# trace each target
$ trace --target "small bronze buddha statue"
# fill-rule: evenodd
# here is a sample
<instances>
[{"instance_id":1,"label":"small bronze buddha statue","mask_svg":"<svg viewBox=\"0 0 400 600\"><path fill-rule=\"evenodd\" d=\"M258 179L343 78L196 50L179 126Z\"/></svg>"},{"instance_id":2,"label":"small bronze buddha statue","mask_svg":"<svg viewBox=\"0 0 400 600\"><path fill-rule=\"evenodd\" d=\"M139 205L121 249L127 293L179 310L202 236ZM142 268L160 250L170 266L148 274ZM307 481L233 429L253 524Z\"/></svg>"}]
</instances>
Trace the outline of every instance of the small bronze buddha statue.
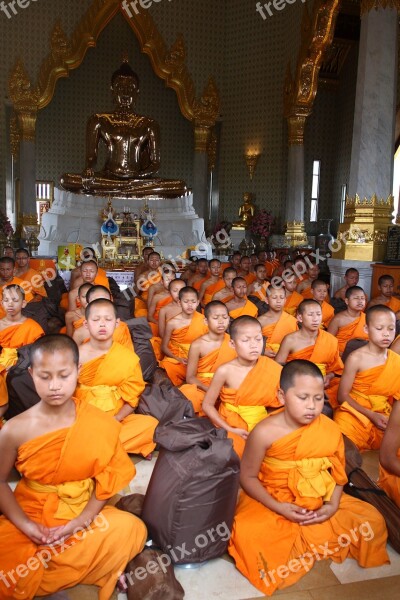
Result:
<instances>
[{"instance_id":1,"label":"small bronze buddha statue","mask_svg":"<svg viewBox=\"0 0 400 600\"><path fill-rule=\"evenodd\" d=\"M253 194L246 192L243 197L244 201L242 205L240 206L239 211L239 216L240 220L232 225L235 227L241 227L247 229L251 227L252 222L255 212L255 208L256 208L252 202L253 198Z\"/></svg>"},{"instance_id":2,"label":"small bronze buddha statue","mask_svg":"<svg viewBox=\"0 0 400 600\"><path fill-rule=\"evenodd\" d=\"M189 192L184 181L155 178L160 166L159 127L157 122L145 116L138 115L134 109L139 90L139 80L126 59L121 66L112 76L111 88L116 106L115 112L91 115L87 125L86 144L86 166L83 174L63 174L60 180L62 187L69 191L88 195L138 197L180 197ZM101 141L107 146L107 157L103 170L95 172L94 167L97 161L98 148Z\"/></svg>"}]
</instances>

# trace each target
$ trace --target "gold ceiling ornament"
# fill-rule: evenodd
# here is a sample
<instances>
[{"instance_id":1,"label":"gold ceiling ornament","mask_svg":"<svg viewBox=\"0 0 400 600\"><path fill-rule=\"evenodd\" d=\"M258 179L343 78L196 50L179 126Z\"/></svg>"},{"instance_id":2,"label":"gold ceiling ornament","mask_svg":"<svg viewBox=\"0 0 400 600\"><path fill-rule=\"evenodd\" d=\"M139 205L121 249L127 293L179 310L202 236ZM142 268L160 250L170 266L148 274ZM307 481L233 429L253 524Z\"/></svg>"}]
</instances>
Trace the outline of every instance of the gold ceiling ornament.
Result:
<instances>
[{"instance_id":1,"label":"gold ceiling ornament","mask_svg":"<svg viewBox=\"0 0 400 600\"><path fill-rule=\"evenodd\" d=\"M379 8L386 9L393 9L400 12L400 0L361 0L361 7L360 12L361 16L362 16L368 13L373 9L378 10Z\"/></svg>"},{"instance_id":2,"label":"gold ceiling ornament","mask_svg":"<svg viewBox=\"0 0 400 600\"><path fill-rule=\"evenodd\" d=\"M33 87L21 59L18 59L14 68L11 72L9 77L8 84L9 95L13 104L14 110L17 116L21 139L23 140L32 141L35 139L35 130L39 98L39 90Z\"/></svg>"},{"instance_id":3,"label":"gold ceiling ornament","mask_svg":"<svg viewBox=\"0 0 400 600\"><path fill-rule=\"evenodd\" d=\"M20 141L21 138L17 115L14 113L10 120L10 144L11 154L15 160L18 158Z\"/></svg>"}]
</instances>

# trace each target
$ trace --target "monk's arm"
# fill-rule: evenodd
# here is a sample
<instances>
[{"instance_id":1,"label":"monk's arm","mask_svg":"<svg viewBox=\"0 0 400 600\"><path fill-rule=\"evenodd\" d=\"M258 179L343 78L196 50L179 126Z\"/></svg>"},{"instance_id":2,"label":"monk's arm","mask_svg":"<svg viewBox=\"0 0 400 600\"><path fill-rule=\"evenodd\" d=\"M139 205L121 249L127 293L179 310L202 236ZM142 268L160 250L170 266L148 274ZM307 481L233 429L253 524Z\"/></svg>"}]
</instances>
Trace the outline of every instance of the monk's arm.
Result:
<instances>
[{"instance_id":1,"label":"monk's arm","mask_svg":"<svg viewBox=\"0 0 400 600\"><path fill-rule=\"evenodd\" d=\"M138 405L140 396L145 389L145 385L140 364L139 359L133 352L133 356L132 361L136 360L136 365L134 362L125 368L128 369L126 377L118 386L120 395L124 403L120 410L114 417L116 420L121 422L124 418L133 413L133 412Z\"/></svg>"},{"instance_id":2,"label":"monk's arm","mask_svg":"<svg viewBox=\"0 0 400 600\"><path fill-rule=\"evenodd\" d=\"M152 283L149 288L148 293L147 304L149 308L151 304L154 296L157 292L156 287L155 289L156 283Z\"/></svg>"},{"instance_id":3,"label":"monk's arm","mask_svg":"<svg viewBox=\"0 0 400 600\"><path fill-rule=\"evenodd\" d=\"M274 512L283 516L289 520L294 522L301 523L311 518L316 513L289 503L284 503L277 500L266 490L258 478L261 465L267 451L271 444L270 433L271 427L265 427L266 423L261 423L253 429L247 440L241 463L240 483L246 493L253 498Z\"/></svg>"},{"instance_id":4,"label":"monk's arm","mask_svg":"<svg viewBox=\"0 0 400 600\"><path fill-rule=\"evenodd\" d=\"M186 374L186 382L189 384L193 384L203 391L207 392L208 387L203 384L200 380L196 378L200 356L200 345L196 339L191 345L188 356L188 360Z\"/></svg>"},{"instance_id":5,"label":"monk's arm","mask_svg":"<svg viewBox=\"0 0 400 600\"><path fill-rule=\"evenodd\" d=\"M76 300L78 296L78 288L76 288L68 293L68 311L72 311L76 310L77 307Z\"/></svg>"},{"instance_id":6,"label":"monk's arm","mask_svg":"<svg viewBox=\"0 0 400 600\"><path fill-rule=\"evenodd\" d=\"M87 331L86 327L83 326L78 329L76 329L73 333L72 338L78 346L82 344L86 338L90 337L89 336L88 329Z\"/></svg>"},{"instance_id":7,"label":"monk's arm","mask_svg":"<svg viewBox=\"0 0 400 600\"><path fill-rule=\"evenodd\" d=\"M8 401L7 403L0 406L0 421L1 419L7 411L8 407ZM1 422L0 424L0 429L1 427Z\"/></svg>"},{"instance_id":8,"label":"monk's arm","mask_svg":"<svg viewBox=\"0 0 400 600\"><path fill-rule=\"evenodd\" d=\"M318 509L316 510L314 515L303 524L306 525L311 525L321 523L329 519L334 516L338 509L343 490L343 486L337 484L329 501L325 501L323 505Z\"/></svg>"},{"instance_id":9,"label":"monk's arm","mask_svg":"<svg viewBox=\"0 0 400 600\"><path fill-rule=\"evenodd\" d=\"M96 496L94 491L87 504L79 516L73 519L64 525L57 527L53 527L49 529L49 537L47 541L48 544L59 541L60 539L67 538L76 532L87 527L91 524L107 502L107 500L98 500Z\"/></svg>"},{"instance_id":10,"label":"monk's arm","mask_svg":"<svg viewBox=\"0 0 400 600\"><path fill-rule=\"evenodd\" d=\"M209 284L208 280L202 284L199 291L199 302L202 307L203 305L203 299L205 292L207 288L210 284Z\"/></svg>"},{"instance_id":11,"label":"monk's arm","mask_svg":"<svg viewBox=\"0 0 400 600\"><path fill-rule=\"evenodd\" d=\"M379 459L382 466L390 472L400 478L400 459L397 454L400 448L400 401L396 400L393 405L387 428L383 437L380 449Z\"/></svg>"},{"instance_id":12,"label":"monk's arm","mask_svg":"<svg viewBox=\"0 0 400 600\"><path fill-rule=\"evenodd\" d=\"M390 349L394 352L398 354L400 354L400 337L396 338L390 347Z\"/></svg>"},{"instance_id":13,"label":"monk's arm","mask_svg":"<svg viewBox=\"0 0 400 600\"><path fill-rule=\"evenodd\" d=\"M340 320L339 315L336 315L330 322L327 331L333 335L336 336L337 333L339 329L340 324Z\"/></svg>"},{"instance_id":14,"label":"monk's arm","mask_svg":"<svg viewBox=\"0 0 400 600\"><path fill-rule=\"evenodd\" d=\"M166 311L167 307L162 307L160 310L159 314L159 318L158 325L159 335L162 339L165 333L166 323Z\"/></svg>"},{"instance_id":15,"label":"monk's arm","mask_svg":"<svg viewBox=\"0 0 400 600\"><path fill-rule=\"evenodd\" d=\"M151 301L148 302L148 311L147 320L152 323L157 324L157 322L154 318L154 314L156 309L157 304L157 300L158 294L152 296Z\"/></svg>"},{"instance_id":16,"label":"monk's arm","mask_svg":"<svg viewBox=\"0 0 400 600\"><path fill-rule=\"evenodd\" d=\"M73 323L75 319L76 321L76 312L74 311L68 311L65 316L66 332L66 333L69 337L73 337L74 330Z\"/></svg>"},{"instance_id":17,"label":"monk's arm","mask_svg":"<svg viewBox=\"0 0 400 600\"><path fill-rule=\"evenodd\" d=\"M290 340L290 335L292 334L289 334L284 337L280 346L279 350L274 359L277 362L282 365L286 365L287 358L290 352L291 343Z\"/></svg>"},{"instance_id":18,"label":"monk's arm","mask_svg":"<svg viewBox=\"0 0 400 600\"><path fill-rule=\"evenodd\" d=\"M235 433L237 430L229 426L227 422L221 417L215 406L221 390L225 383L226 379L226 365L223 365L218 368L214 376L203 400L202 409L212 422L216 426L226 430L226 431Z\"/></svg>"}]
</instances>

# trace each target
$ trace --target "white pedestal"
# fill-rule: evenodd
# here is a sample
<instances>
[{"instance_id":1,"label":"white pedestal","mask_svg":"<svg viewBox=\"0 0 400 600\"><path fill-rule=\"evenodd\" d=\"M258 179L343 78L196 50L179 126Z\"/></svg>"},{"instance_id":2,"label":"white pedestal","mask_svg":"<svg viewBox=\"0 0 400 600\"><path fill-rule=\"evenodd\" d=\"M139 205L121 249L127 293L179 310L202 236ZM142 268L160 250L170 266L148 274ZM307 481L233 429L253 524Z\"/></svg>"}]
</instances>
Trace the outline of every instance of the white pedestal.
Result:
<instances>
[{"instance_id":1,"label":"white pedestal","mask_svg":"<svg viewBox=\"0 0 400 600\"><path fill-rule=\"evenodd\" d=\"M87 246L100 245L101 236L100 231L101 224L100 213L106 206L107 198L76 194L55 188L54 193L54 200L50 211L43 215L41 230L39 236L40 244L39 255L57 255L58 246L75 243ZM204 230L204 220L198 217L193 206L193 195L191 194L180 198L168 199L159 198L155 199L147 199L148 207L156 213L154 220L158 229L158 233L154 240L155 249L163 252L164 258L174 258L180 255L186 248L206 241ZM113 209L120 213L125 206L130 207L132 213L140 213L145 203L144 199L112 198Z\"/></svg>"},{"instance_id":2,"label":"white pedestal","mask_svg":"<svg viewBox=\"0 0 400 600\"><path fill-rule=\"evenodd\" d=\"M330 295L333 296L336 291L345 285L344 275L347 269L354 268L358 270L360 275L358 285L363 288L363 289L369 298L371 297L372 271L371 264L374 264L367 261L366 262L350 260L335 259L329 258L328 260L328 264L331 274L331 286Z\"/></svg>"}]
</instances>

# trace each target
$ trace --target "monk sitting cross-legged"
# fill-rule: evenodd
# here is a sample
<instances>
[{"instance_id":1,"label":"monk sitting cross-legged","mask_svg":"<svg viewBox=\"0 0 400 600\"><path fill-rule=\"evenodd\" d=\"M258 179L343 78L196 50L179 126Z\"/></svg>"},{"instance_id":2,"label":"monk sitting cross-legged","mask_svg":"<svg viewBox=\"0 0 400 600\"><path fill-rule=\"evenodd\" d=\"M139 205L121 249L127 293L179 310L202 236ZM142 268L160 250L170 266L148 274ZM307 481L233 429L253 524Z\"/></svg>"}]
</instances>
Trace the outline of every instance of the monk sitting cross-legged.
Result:
<instances>
[{"instance_id":1,"label":"monk sitting cross-legged","mask_svg":"<svg viewBox=\"0 0 400 600\"><path fill-rule=\"evenodd\" d=\"M325 300L328 296L328 291L329 287L327 283L321 280L315 279L311 284L311 288L312 298L317 301L321 305L322 315L322 321L321 325L324 329L328 329L330 323L334 316L334 308Z\"/></svg>"},{"instance_id":2,"label":"monk sitting cross-legged","mask_svg":"<svg viewBox=\"0 0 400 600\"><path fill-rule=\"evenodd\" d=\"M202 284L209 279L210 275L208 268L208 261L204 258L200 258L196 264L197 270L196 268L196 273L189 278L187 285L199 291Z\"/></svg>"},{"instance_id":3,"label":"monk sitting cross-legged","mask_svg":"<svg viewBox=\"0 0 400 600\"><path fill-rule=\"evenodd\" d=\"M86 296L89 289L93 287L93 284L89 283L85 283L78 287L78 293L77 298L79 306L75 309L67 312L65 315L65 325L66 323L65 332L69 337L73 337L75 329L79 329L83 325L85 318L85 310L87 305L87 301ZM75 340L78 344L77 340Z\"/></svg>"},{"instance_id":4,"label":"monk sitting cross-legged","mask_svg":"<svg viewBox=\"0 0 400 600\"><path fill-rule=\"evenodd\" d=\"M265 595L270 596L278 589L288 588L306 574L317 560L328 558L340 563L348 557L355 559L361 567L375 567L390 562L386 551L387 529L382 515L369 504L343 493L343 487L347 481L343 438L336 424L321 413L324 405L324 384L322 374L316 366L309 361L297 360L286 365L282 371L280 382L279 398L285 408L275 412L256 426L249 436L241 464L241 491L228 550L241 573Z\"/></svg>"},{"instance_id":5,"label":"monk sitting cross-legged","mask_svg":"<svg viewBox=\"0 0 400 600\"><path fill-rule=\"evenodd\" d=\"M149 290L152 285L160 282L161 278L160 270L161 260L160 254L152 249L147 255L147 263L138 274L135 271L134 290L137 295L135 298L135 304L134 313L136 317L147 317L148 301ZM156 289L156 291L160 291L160 289Z\"/></svg>"},{"instance_id":6,"label":"monk sitting cross-legged","mask_svg":"<svg viewBox=\"0 0 400 600\"><path fill-rule=\"evenodd\" d=\"M345 301L346 296L346 292L350 287L357 286L359 279L359 271L354 268L350 268L346 270L344 277L345 285L335 292L334 297L335 298Z\"/></svg>"},{"instance_id":7,"label":"monk sitting cross-legged","mask_svg":"<svg viewBox=\"0 0 400 600\"><path fill-rule=\"evenodd\" d=\"M237 277L233 279L232 286L234 296L232 300L231 300L226 303L231 319L235 319L241 316L246 315L254 317L257 317L258 311L257 307L247 298L247 285L245 279L242 277Z\"/></svg>"},{"instance_id":8,"label":"monk sitting cross-legged","mask_svg":"<svg viewBox=\"0 0 400 600\"><path fill-rule=\"evenodd\" d=\"M79 288L82 283L87 283L94 285L98 270L98 266L96 260L87 260L80 266L81 276L82 282L79 286L71 290L68 295L68 310L72 311L76 310L77 306L78 292Z\"/></svg>"},{"instance_id":9,"label":"monk sitting cross-legged","mask_svg":"<svg viewBox=\"0 0 400 600\"><path fill-rule=\"evenodd\" d=\"M113 333L118 324L115 307L110 300L102 299L90 301L85 312L86 320L84 325L87 329L90 337L89 341L79 347L80 360L82 367L79 375L76 396L109 414L122 424L120 438L124 448L128 453L141 454L146 457L151 453L155 446L153 439L154 431L159 422L152 417L133 413L139 402L139 397L145 386L142 375L139 359L135 352L113 341Z\"/></svg>"},{"instance_id":10,"label":"monk sitting cross-legged","mask_svg":"<svg viewBox=\"0 0 400 600\"><path fill-rule=\"evenodd\" d=\"M303 296L303 299L311 299L313 298L311 286L314 280L318 279L320 270L319 265L312 259L306 256L306 259L300 259L302 258L295 259L294 266L294 271L297 273L301 273L301 280L297 287L297 292Z\"/></svg>"},{"instance_id":11,"label":"monk sitting cross-legged","mask_svg":"<svg viewBox=\"0 0 400 600\"><path fill-rule=\"evenodd\" d=\"M30 288L34 296L34 301L41 301L43 297L47 297L47 293L44 287L44 280L41 274L36 270L30 267L29 263L30 259L29 251L25 248L20 248L16 250L15 257L16 265L15 276L29 283L31 287Z\"/></svg>"},{"instance_id":12,"label":"monk sitting cross-legged","mask_svg":"<svg viewBox=\"0 0 400 600\"><path fill-rule=\"evenodd\" d=\"M236 352L230 343L230 337L226 332L229 326L230 319L226 305L218 301L213 301L207 304L204 313L204 319L209 331L192 343L189 351L186 378L186 383L179 388L192 403L196 413L200 413L203 400L215 372L220 365L233 360L236 356Z\"/></svg>"},{"instance_id":13,"label":"monk sitting cross-legged","mask_svg":"<svg viewBox=\"0 0 400 600\"><path fill-rule=\"evenodd\" d=\"M173 384L178 386L185 382L186 378L186 368L190 346L193 341L208 331L204 318L197 310L199 303L197 290L188 286L183 288L179 292L179 300L181 307L181 313L170 319L166 325L165 332L163 337L162 348L165 357L160 363L160 367L164 368Z\"/></svg>"},{"instance_id":14,"label":"monk sitting cross-legged","mask_svg":"<svg viewBox=\"0 0 400 600\"><path fill-rule=\"evenodd\" d=\"M31 365L30 370L40 401L36 405L8 421L0 432L0 562L1 566L0 599L47 597L80 584L94 585L98 587L98 599L107 600L113 596L115 586L128 561L142 551L146 540L146 527L137 517L105 504L109 499L129 484L135 473L134 466L121 445L119 437L121 427L118 422L89 404L72 397L77 382L79 357L78 348L70 337L58 334L43 337L36 341L30 351ZM14 465L22 477L13 494L7 480Z\"/></svg>"},{"instance_id":15,"label":"monk sitting cross-legged","mask_svg":"<svg viewBox=\"0 0 400 600\"><path fill-rule=\"evenodd\" d=\"M249 286L256 280L256 276L255 274L251 272L251 262L250 257L246 256L243 256L240 261L240 269L238 275L244 279L245 279L247 286Z\"/></svg>"},{"instance_id":16,"label":"monk sitting cross-legged","mask_svg":"<svg viewBox=\"0 0 400 600\"><path fill-rule=\"evenodd\" d=\"M166 265L163 265L162 272L162 279L161 281L162 289L158 292L152 295L151 299L148 303L148 311L147 318L154 336L159 336L158 325L159 313L161 309L172 301L172 298L169 292L169 283L175 279L176 273L172 266L166 269Z\"/></svg>"},{"instance_id":17,"label":"monk sitting cross-legged","mask_svg":"<svg viewBox=\"0 0 400 600\"><path fill-rule=\"evenodd\" d=\"M341 375L343 368L343 364L339 354L338 342L334 336L321 329L322 313L320 304L312 299L301 302L297 310L297 319L300 325L300 330L290 334L285 337L275 358L281 365L296 359L310 360L319 367L324 377L325 392L332 407L337 407L337 391L339 379L334 374Z\"/></svg>"},{"instance_id":18,"label":"monk sitting cross-legged","mask_svg":"<svg viewBox=\"0 0 400 600\"><path fill-rule=\"evenodd\" d=\"M82 276L81 268L84 263L94 261L97 265L96 253L95 249L91 247L84 247L80 254L80 258L79 265L71 271L70 286L70 290L77 288L85 282ZM106 271L98 266L96 275L93 283L96 285L102 285L109 288L109 284Z\"/></svg>"},{"instance_id":19,"label":"monk sitting cross-legged","mask_svg":"<svg viewBox=\"0 0 400 600\"><path fill-rule=\"evenodd\" d=\"M180 279L173 279L169 281L168 288L168 296L163 296L161 300L157 302L159 309L156 308L154 314L157 318L157 326L153 323L149 323L153 332L153 336L150 340L156 357L158 361L162 360L164 356L161 349L162 345L162 338L165 333L166 323L171 319L181 313L182 309L179 300L179 292L182 288L186 287L186 283ZM170 276L163 275L163 281L168 281ZM158 309L158 316L156 314Z\"/></svg>"},{"instance_id":20,"label":"monk sitting cross-legged","mask_svg":"<svg viewBox=\"0 0 400 600\"><path fill-rule=\"evenodd\" d=\"M345 302L347 306L346 310L340 312L334 316L329 325L328 332L337 337L339 345L339 351L342 356L345 349L347 342L353 339L362 339L367 340L368 336L365 330L366 323L364 310L366 303L364 290L360 287L356 286L352 286L347 289L345 293Z\"/></svg>"},{"instance_id":21,"label":"monk sitting cross-legged","mask_svg":"<svg viewBox=\"0 0 400 600\"><path fill-rule=\"evenodd\" d=\"M174 265L169 262L164 262L158 269L159 278L149 286L148 290L147 301L148 312L150 307L154 306L153 301L154 297L161 293L165 294L166 288L164 282L164 277L166 277L166 281L170 281L176 277L176 269ZM147 319L149 316L147 313Z\"/></svg>"},{"instance_id":22,"label":"monk sitting cross-legged","mask_svg":"<svg viewBox=\"0 0 400 600\"><path fill-rule=\"evenodd\" d=\"M392 406L393 398L400 398L400 356L388 349L395 336L395 314L390 308L382 305L376 305L366 311L366 327L369 338L368 344L352 352L347 358L339 386L338 399L340 406L335 412L334 419L343 433L353 441L360 451L375 449L379 449L387 424Z\"/></svg>"},{"instance_id":23,"label":"monk sitting cross-legged","mask_svg":"<svg viewBox=\"0 0 400 600\"><path fill-rule=\"evenodd\" d=\"M221 262L217 259L213 259L209 261L210 277L202 284L199 290L199 297L200 303L203 308L212 300L214 294L221 290L225 287L225 283L221 276Z\"/></svg>"},{"instance_id":24,"label":"monk sitting cross-legged","mask_svg":"<svg viewBox=\"0 0 400 600\"><path fill-rule=\"evenodd\" d=\"M379 304L388 306L391 309L396 313L396 318L400 318L400 299L395 297L394 296L394 278L390 275L381 275L378 280L378 288L381 293L377 296L371 299L366 308Z\"/></svg>"},{"instance_id":25,"label":"monk sitting cross-legged","mask_svg":"<svg viewBox=\"0 0 400 600\"><path fill-rule=\"evenodd\" d=\"M264 263L258 263L254 269L254 273L256 276L256 280L248 286L247 293L248 296L254 296L260 300L266 302L267 290L271 283L267 279L267 273L266 268Z\"/></svg>"},{"instance_id":26,"label":"monk sitting cross-legged","mask_svg":"<svg viewBox=\"0 0 400 600\"><path fill-rule=\"evenodd\" d=\"M277 288L270 286L267 292L266 300L269 306L269 310L261 316L257 318L262 327L262 334L266 339L265 355L274 358L279 349L281 343L284 337L289 334L295 332L298 328L296 319L283 311L286 297L284 287Z\"/></svg>"},{"instance_id":27,"label":"monk sitting cross-legged","mask_svg":"<svg viewBox=\"0 0 400 600\"><path fill-rule=\"evenodd\" d=\"M44 331L37 322L22 315L21 311L26 304L24 290L16 284L6 286L3 290L2 305L6 315L0 322L0 376L6 376L7 371L17 362L18 356L17 349L32 343L40 337L44 335Z\"/></svg>"},{"instance_id":28,"label":"monk sitting cross-legged","mask_svg":"<svg viewBox=\"0 0 400 600\"><path fill-rule=\"evenodd\" d=\"M233 321L230 327L231 343L237 354L237 358L219 367L212 380L203 402L203 411L217 427L225 429L232 440L235 451L242 456L246 440L249 433L257 423L268 416L267 409L272 409L280 406L277 395L281 366L271 359L261 355L263 347L263 340L260 323L254 318L245 315ZM219 397L221 401L218 410L215 406Z\"/></svg>"},{"instance_id":29,"label":"monk sitting cross-legged","mask_svg":"<svg viewBox=\"0 0 400 600\"><path fill-rule=\"evenodd\" d=\"M236 278L237 274L236 270L232 267L229 267L224 270L222 278L223 278L224 286L221 290L217 292L213 295L212 300L217 300L226 303L233 299L234 295L232 285L233 280Z\"/></svg>"}]
</instances>

